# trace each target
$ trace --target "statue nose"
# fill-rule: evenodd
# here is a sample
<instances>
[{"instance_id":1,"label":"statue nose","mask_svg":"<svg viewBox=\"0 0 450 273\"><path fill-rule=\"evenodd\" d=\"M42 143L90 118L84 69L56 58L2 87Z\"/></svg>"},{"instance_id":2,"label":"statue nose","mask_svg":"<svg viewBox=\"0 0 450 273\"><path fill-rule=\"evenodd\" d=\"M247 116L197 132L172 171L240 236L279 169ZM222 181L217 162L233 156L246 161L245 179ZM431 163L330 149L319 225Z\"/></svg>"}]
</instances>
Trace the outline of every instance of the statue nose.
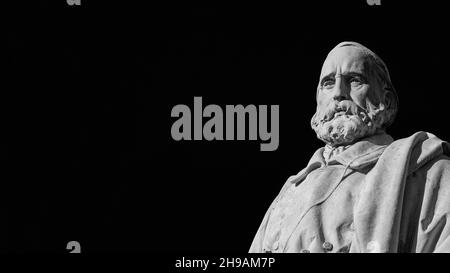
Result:
<instances>
[{"instance_id":1,"label":"statue nose","mask_svg":"<svg viewBox=\"0 0 450 273\"><path fill-rule=\"evenodd\" d=\"M335 87L334 85L333 95L333 99L337 101L341 101L350 99L349 92L348 88L345 85L344 81L339 78L339 80L338 78Z\"/></svg>"}]
</instances>

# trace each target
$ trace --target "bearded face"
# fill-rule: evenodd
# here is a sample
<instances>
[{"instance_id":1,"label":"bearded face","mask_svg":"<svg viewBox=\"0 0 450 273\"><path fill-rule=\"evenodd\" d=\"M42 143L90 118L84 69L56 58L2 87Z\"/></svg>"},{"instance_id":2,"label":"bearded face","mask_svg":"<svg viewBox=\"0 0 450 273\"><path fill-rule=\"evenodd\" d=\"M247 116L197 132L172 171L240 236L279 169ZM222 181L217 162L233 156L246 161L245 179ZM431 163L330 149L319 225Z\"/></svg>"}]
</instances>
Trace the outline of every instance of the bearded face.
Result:
<instances>
[{"instance_id":1,"label":"bearded face","mask_svg":"<svg viewBox=\"0 0 450 273\"><path fill-rule=\"evenodd\" d=\"M333 146L348 145L362 138L370 136L376 133L379 129L383 129L383 126L390 117L392 111L386 111L386 93L382 85L373 72L374 66L363 47L355 46L338 46L330 52L322 67L321 76L317 92L317 109L311 121L311 126L316 133L317 137L329 145Z\"/></svg>"},{"instance_id":2,"label":"bearded face","mask_svg":"<svg viewBox=\"0 0 450 273\"><path fill-rule=\"evenodd\" d=\"M318 109L311 121L311 125L316 134L319 139L332 146L348 145L360 139L374 134L380 128L384 121L384 106L382 103L378 108L369 102L367 104L367 108L365 109L350 101L342 101L340 102L333 102L325 109Z\"/></svg>"}]
</instances>

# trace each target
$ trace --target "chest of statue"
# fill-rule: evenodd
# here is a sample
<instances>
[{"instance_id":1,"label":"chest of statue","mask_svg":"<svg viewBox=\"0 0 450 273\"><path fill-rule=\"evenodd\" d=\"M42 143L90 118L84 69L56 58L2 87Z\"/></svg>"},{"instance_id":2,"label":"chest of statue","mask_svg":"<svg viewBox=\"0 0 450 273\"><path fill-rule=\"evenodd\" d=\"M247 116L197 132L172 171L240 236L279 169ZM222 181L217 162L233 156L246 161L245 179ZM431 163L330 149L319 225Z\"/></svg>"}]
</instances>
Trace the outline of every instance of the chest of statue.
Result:
<instances>
[{"instance_id":1,"label":"chest of statue","mask_svg":"<svg viewBox=\"0 0 450 273\"><path fill-rule=\"evenodd\" d=\"M266 251L275 252L345 252L349 249L353 234L353 208L357 201L360 187L364 181L365 173L347 168L342 165L329 165L312 171L302 183L290 185L274 206L269 219L263 244Z\"/></svg>"}]
</instances>

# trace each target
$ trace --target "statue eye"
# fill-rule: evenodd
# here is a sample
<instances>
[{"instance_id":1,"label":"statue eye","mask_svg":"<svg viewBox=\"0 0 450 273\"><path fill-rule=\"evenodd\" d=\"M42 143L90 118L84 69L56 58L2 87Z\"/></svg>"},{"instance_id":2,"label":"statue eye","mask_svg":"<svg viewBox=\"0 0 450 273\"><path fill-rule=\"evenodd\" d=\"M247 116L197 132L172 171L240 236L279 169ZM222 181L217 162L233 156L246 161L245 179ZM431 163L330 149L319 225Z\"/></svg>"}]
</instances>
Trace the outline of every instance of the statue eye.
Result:
<instances>
[{"instance_id":1,"label":"statue eye","mask_svg":"<svg viewBox=\"0 0 450 273\"><path fill-rule=\"evenodd\" d=\"M333 79L324 79L322 83L322 87L325 88L329 88L333 87L333 86L335 82L335 80Z\"/></svg>"},{"instance_id":2,"label":"statue eye","mask_svg":"<svg viewBox=\"0 0 450 273\"><path fill-rule=\"evenodd\" d=\"M352 86L359 86L359 85L363 84L363 82L361 78L357 77L352 77L349 81Z\"/></svg>"}]
</instances>

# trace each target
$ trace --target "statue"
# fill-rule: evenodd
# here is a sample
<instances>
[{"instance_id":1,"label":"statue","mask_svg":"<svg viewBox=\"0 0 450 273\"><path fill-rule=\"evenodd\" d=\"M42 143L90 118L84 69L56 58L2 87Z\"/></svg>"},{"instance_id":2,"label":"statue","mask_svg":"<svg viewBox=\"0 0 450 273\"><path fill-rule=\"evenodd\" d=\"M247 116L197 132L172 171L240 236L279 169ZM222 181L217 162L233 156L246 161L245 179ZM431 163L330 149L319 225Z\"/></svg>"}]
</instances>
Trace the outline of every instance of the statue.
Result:
<instances>
[{"instance_id":1,"label":"statue","mask_svg":"<svg viewBox=\"0 0 450 273\"><path fill-rule=\"evenodd\" d=\"M266 213L250 248L250 252L288 253L320 253L339 252L362 253L409 252L450 252L450 144L427 132L418 132L409 137L395 140L385 132L393 122L398 110L398 98L386 65L377 55L363 45L353 42L344 42L337 45L328 55L323 65L316 95L317 109L311 121L312 128L326 145L316 151L305 168L288 179Z\"/></svg>"}]
</instances>

